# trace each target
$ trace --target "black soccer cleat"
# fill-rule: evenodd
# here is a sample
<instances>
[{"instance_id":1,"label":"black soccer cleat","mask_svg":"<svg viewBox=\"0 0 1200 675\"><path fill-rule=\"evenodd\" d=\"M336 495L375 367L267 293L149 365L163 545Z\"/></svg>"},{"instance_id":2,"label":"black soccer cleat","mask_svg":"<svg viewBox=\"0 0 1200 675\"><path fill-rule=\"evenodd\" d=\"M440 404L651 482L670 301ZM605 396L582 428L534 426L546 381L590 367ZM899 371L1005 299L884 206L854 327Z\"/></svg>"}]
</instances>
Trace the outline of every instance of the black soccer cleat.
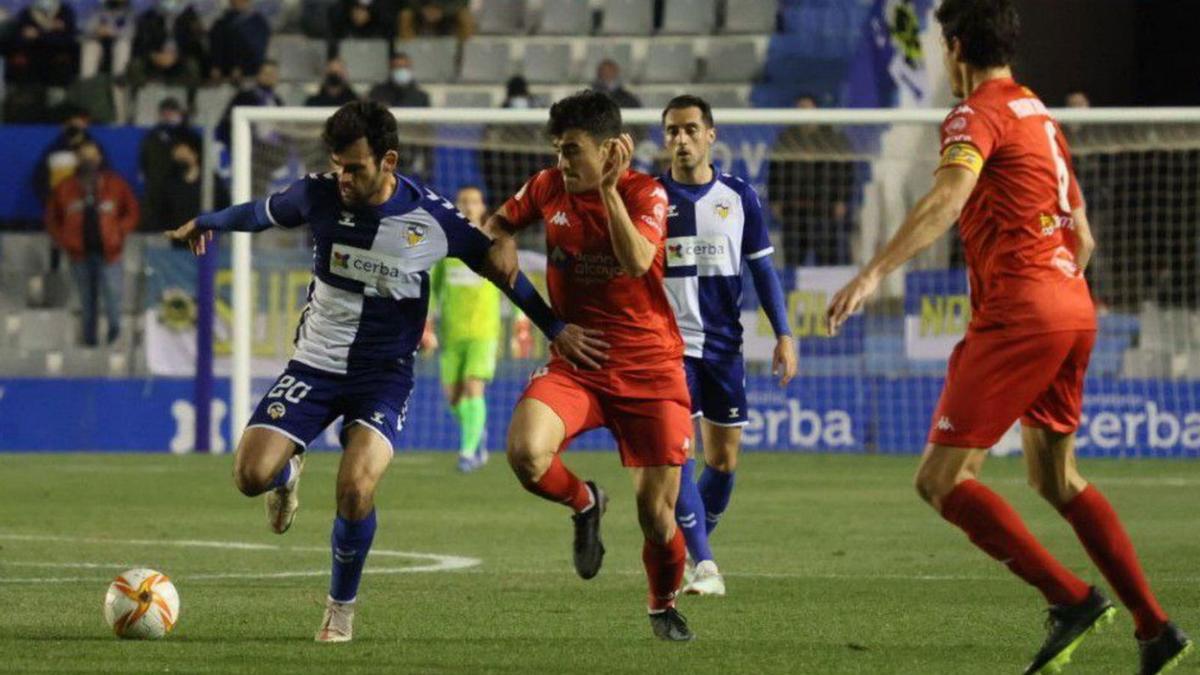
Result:
<instances>
[{"instance_id":1,"label":"black soccer cleat","mask_svg":"<svg viewBox=\"0 0 1200 675\"><path fill-rule=\"evenodd\" d=\"M607 506L607 495L590 480L586 484L594 499L594 505L586 511L572 516L575 530L573 548L574 565L578 575L583 579L587 580L596 576L600 570L605 551L600 535L600 523Z\"/></svg>"},{"instance_id":2,"label":"black soccer cleat","mask_svg":"<svg viewBox=\"0 0 1200 675\"><path fill-rule=\"evenodd\" d=\"M661 640L676 642L688 642L695 639L695 635L688 626L686 618L673 606L663 611L649 614L649 619L654 635Z\"/></svg>"},{"instance_id":3,"label":"black soccer cleat","mask_svg":"<svg viewBox=\"0 0 1200 675\"><path fill-rule=\"evenodd\" d=\"M1117 611L1109 600L1093 586L1087 599L1075 605L1057 605L1049 608L1046 624L1048 636L1032 662L1024 671L1025 675L1057 673L1070 662L1071 655L1087 635L1112 622Z\"/></svg>"},{"instance_id":4,"label":"black soccer cleat","mask_svg":"<svg viewBox=\"0 0 1200 675\"><path fill-rule=\"evenodd\" d=\"M1159 636L1151 640L1145 641L1139 641L1140 675L1156 675L1167 671L1175 667L1193 648L1193 643L1189 637L1173 623L1168 622Z\"/></svg>"}]
</instances>

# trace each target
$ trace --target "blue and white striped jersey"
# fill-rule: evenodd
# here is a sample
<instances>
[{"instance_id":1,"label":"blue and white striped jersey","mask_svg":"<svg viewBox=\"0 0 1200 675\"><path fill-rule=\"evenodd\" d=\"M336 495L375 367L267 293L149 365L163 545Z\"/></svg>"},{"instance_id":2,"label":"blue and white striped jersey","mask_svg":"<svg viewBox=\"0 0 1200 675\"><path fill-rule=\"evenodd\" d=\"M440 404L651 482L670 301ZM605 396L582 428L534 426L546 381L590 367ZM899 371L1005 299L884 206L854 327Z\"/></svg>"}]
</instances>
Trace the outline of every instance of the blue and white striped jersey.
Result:
<instances>
[{"instance_id":1,"label":"blue and white striped jersey","mask_svg":"<svg viewBox=\"0 0 1200 675\"><path fill-rule=\"evenodd\" d=\"M773 253L757 192L742 179L726 174L717 174L712 182L705 185L686 185L675 182L668 173L659 178L667 190L669 200L665 283L669 300L685 345L685 356L722 359L740 356L742 348L742 328L740 318L742 294L742 262L767 256Z\"/></svg>"},{"instance_id":2,"label":"blue and white striped jersey","mask_svg":"<svg viewBox=\"0 0 1200 675\"><path fill-rule=\"evenodd\" d=\"M492 242L459 213L453 203L416 181L398 174L395 194L383 205L349 209L341 203L335 174L312 174L267 199L266 212L273 225L288 228L310 225L314 246L313 279L297 330L294 359L316 369L341 374L369 369L391 368L410 372L425 324L429 297L429 270L443 257L456 257L478 270Z\"/></svg>"}]
</instances>

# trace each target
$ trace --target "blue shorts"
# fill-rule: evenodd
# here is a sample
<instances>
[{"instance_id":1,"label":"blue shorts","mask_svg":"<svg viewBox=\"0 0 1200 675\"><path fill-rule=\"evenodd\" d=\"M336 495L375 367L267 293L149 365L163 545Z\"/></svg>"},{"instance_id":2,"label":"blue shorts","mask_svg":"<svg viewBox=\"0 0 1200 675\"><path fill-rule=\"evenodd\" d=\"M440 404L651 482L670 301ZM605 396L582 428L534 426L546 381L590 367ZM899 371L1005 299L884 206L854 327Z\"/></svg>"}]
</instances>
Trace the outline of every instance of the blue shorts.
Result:
<instances>
[{"instance_id":1,"label":"blue shorts","mask_svg":"<svg viewBox=\"0 0 1200 675\"><path fill-rule=\"evenodd\" d=\"M727 359L705 359L694 357L684 357L684 366L691 399L692 417L701 416L706 420L720 426L745 426L748 422L744 362L741 358Z\"/></svg>"},{"instance_id":2,"label":"blue shorts","mask_svg":"<svg viewBox=\"0 0 1200 675\"><path fill-rule=\"evenodd\" d=\"M330 424L339 417L343 417L343 430L356 423L362 424L383 436L394 449L397 435L403 425L409 396L413 387L413 379L410 374L393 370L368 370L346 375L319 370L292 360L283 374L279 377L259 403L246 428L261 427L280 432L298 444L302 450Z\"/></svg>"}]
</instances>

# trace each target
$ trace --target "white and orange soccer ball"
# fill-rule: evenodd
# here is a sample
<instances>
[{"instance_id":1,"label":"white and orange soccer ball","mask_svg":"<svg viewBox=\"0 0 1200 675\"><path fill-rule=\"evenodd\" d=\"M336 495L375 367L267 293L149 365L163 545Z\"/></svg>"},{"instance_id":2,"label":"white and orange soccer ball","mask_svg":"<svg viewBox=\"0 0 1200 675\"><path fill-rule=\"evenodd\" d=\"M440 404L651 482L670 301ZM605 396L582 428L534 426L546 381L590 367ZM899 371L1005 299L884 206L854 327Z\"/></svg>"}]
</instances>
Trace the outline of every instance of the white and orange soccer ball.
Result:
<instances>
[{"instance_id":1,"label":"white and orange soccer ball","mask_svg":"<svg viewBox=\"0 0 1200 675\"><path fill-rule=\"evenodd\" d=\"M118 637L138 639L158 639L169 633L178 621L180 603L177 590L168 577L152 569L136 568L122 573L109 586L104 603L104 617Z\"/></svg>"}]
</instances>

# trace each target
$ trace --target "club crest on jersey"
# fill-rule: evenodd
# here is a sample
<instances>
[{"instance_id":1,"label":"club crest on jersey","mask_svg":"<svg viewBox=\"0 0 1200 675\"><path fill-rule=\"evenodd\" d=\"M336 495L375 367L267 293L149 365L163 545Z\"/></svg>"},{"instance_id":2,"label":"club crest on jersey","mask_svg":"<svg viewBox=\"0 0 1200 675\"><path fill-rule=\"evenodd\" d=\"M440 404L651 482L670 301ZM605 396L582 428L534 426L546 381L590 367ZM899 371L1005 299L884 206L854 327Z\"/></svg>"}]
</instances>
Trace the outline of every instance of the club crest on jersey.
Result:
<instances>
[{"instance_id":1,"label":"club crest on jersey","mask_svg":"<svg viewBox=\"0 0 1200 675\"><path fill-rule=\"evenodd\" d=\"M955 133L963 130L967 127L968 123L965 117L960 116L950 119L945 125L945 130L949 133Z\"/></svg>"},{"instance_id":2,"label":"club crest on jersey","mask_svg":"<svg viewBox=\"0 0 1200 675\"><path fill-rule=\"evenodd\" d=\"M268 406L267 413L270 418L276 420L285 416L286 412L286 408L282 403L274 402Z\"/></svg>"},{"instance_id":3,"label":"club crest on jersey","mask_svg":"<svg viewBox=\"0 0 1200 675\"><path fill-rule=\"evenodd\" d=\"M331 266L335 268L348 268L349 254L345 253L333 252L331 260Z\"/></svg>"},{"instance_id":4,"label":"club crest on jersey","mask_svg":"<svg viewBox=\"0 0 1200 675\"><path fill-rule=\"evenodd\" d=\"M561 268L569 264L570 256L561 247L555 247L549 257L551 264Z\"/></svg>"},{"instance_id":5,"label":"club crest on jersey","mask_svg":"<svg viewBox=\"0 0 1200 675\"><path fill-rule=\"evenodd\" d=\"M340 217L338 221L337 221L339 225L350 227L354 227L355 223L353 214L347 211L341 211Z\"/></svg>"},{"instance_id":6,"label":"club crest on jersey","mask_svg":"<svg viewBox=\"0 0 1200 675\"><path fill-rule=\"evenodd\" d=\"M668 208L667 217L669 219L678 216L678 209L676 204L670 204Z\"/></svg>"},{"instance_id":7,"label":"club crest on jersey","mask_svg":"<svg viewBox=\"0 0 1200 675\"><path fill-rule=\"evenodd\" d=\"M714 209L716 214L722 219L727 219L729 215L731 207L730 203L726 201L720 201L715 204Z\"/></svg>"},{"instance_id":8,"label":"club crest on jersey","mask_svg":"<svg viewBox=\"0 0 1200 675\"><path fill-rule=\"evenodd\" d=\"M552 224L565 227L570 225L570 222L565 212L560 210L553 215L549 222Z\"/></svg>"},{"instance_id":9,"label":"club crest on jersey","mask_svg":"<svg viewBox=\"0 0 1200 675\"><path fill-rule=\"evenodd\" d=\"M427 226L417 223L408 224L406 235L406 240L409 247L416 246L426 239Z\"/></svg>"}]
</instances>

